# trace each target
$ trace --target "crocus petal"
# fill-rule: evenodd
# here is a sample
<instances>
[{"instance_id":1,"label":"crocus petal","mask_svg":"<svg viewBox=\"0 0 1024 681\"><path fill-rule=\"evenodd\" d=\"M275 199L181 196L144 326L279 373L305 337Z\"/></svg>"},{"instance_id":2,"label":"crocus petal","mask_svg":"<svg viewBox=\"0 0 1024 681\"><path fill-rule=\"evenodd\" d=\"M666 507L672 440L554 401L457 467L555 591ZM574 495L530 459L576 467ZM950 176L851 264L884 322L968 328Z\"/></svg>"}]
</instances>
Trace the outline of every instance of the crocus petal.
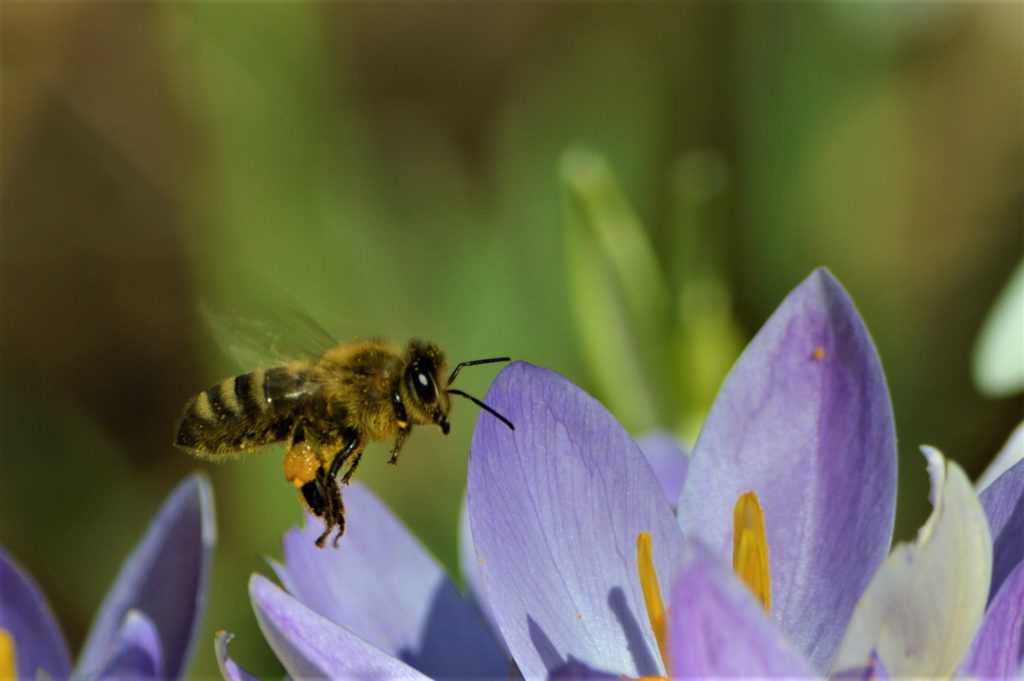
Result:
<instances>
[{"instance_id":1,"label":"crocus petal","mask_svg":"<svg viewBox=\"0 0 1024 681\"><path fill-rule=\"evenodd\" d=\"M1024 458L1024 422L1021 422L1016 428L1000 451L976 482L976 489L980 492L989 486L1004 473Z\"/></svg>"},{"instance_id":2,"label":"crocus petal","mask_svg":"<svg viewBox=\"0 0 1024 681\"><path fill-rule=\"evenodd\" d=\"M380 650L370 643L311 610L261 575L252 575L249 586L251 599L259 625L267 641L284 667L293 678L384 678L427 679L418 671Z\"/></svg>"},{"instance_id":3,"label":"crocus petal","mask_svg":"<svg viewBox=\"0 0 1024 681\"><path fill-rule=\"evenodd\" d=\"M692 558L679 575L673 587L669 611L669 624L671 672L674 677L704 678L734 676L753 678L779 677L809 678L814 675L809 665L775 625L749 590L704 550L694 550Z\"/></svg>"},{"instance_id":4,"label":"crocus petal","mask_svg":"<svg viewBox=\"0 0 1024 681\"><path fill-rule=\"evenodd\" d=\"M494 615L487 600L486 591L483 584L483 578L480 571L480 561L473 541L469 516L468 499L464 497L460 512L459 529L459 561L461 574L466 587L466 594L467 598L485 621L492 632L499 631ZM495 633L497 643L505 654L506 659L511 660L511 656L502 638Z\"/></svg>"},{"instance_id":5,"label":"crocus petal","mask_svg":"<svg viewBox=\"0 0 1024 681\"><path fill-rule=\"evenodd\" d=\"M570 658L568 662L552 670L548 677L549 681L557 679L572 679L576 681L622 681L624 675L597 670L577 660Z\"/></svg>"},{"instance_id":6,"label":"crocus petal","mask_svg":"<svg viewBox=\"0 0 1024 681\"><path fill-rule=\"evenodd\" d=\"M485 401L516 424L513 432L492 417L479 419L470 451L468 498L472 530L488 601L511 653L526 678L544 677L573 658L594 667L634 676L664 673L648 617L637 571L636 554L637 536L644 531L652 536L655 567L664 594L683 552L683 541L670 506L638 447L602 405L557 373L516 362L499 373Z\"/></svg>"},{"instance_id":7,"label":"crocus petal","mask_svg":"<svg viewBox=\"0 0 1024 681\"><path fill-rule=\"evenodd\" d=\"M17 678L36 678L38 670L42 670L50 677L56 679L68 678L70 671L70 658L67 645L50 607L38 586L8 555L6 551L0 548L0 628L9 634L15 647Z\"/></svg>"},{"instance_id":8,"label":"crocus petal","mask_svg":"<svg viewBox=\"0 0 1024 681\"><path fill-rule=\"evenodd\" d=\"M828 677L829 681L886 681L890 678L884 666L879 659L876 651L872 651L871 655L864 665L859 667L832 673Z\"/></svg>"},{"instance_id":9,"label":"crocus petal","mask_svg":"<svg viewBox=\"0 0 1024 681\"><path fill-rule=\"evenodd\" d=\"M991 603L969 651L961 666L958 676L967 676L977 678L1010 678L1024 663L1024 563L1020 563L1007 578Z\"/></svg>"},{"instance_id":10,"label":"crocus petal","mask_svg":"<svg viewBox=\"0 0 1024 681\"><path fill-rule=\"evenodd\" d=\"M667 432L655 432L641 438L637 442L644 456L650 464L664 491L666 497L673 506L677 503L683 486L689 461L688 455L676 438Z\"/></svg>"},{"instance_id":11,"label":"crocus petal","mask_svg":"<svg viewBox=\"0 0 1024 681\"><path fill-rule=\"evenodd\" d=\"M898 545L870 583L856 609L836 660L836 669L842 669L860 665L875 649L891 677L946 677L953 673L967 650L983 616L991 572L992 548L984 513L969 480L957 464L945 460L938 451L926 446L923 450L929 462L934 510L919 534L916 543Z\"/></svg>"},{"instance_id":12,"label":"crocus petal","mask_svg":"<svg viewBox=\"0 0 1024 681\"><path fill-rule=\"evenodd\" d=\"M310 608L423 673L432 676L488 677L505 675L510 662L494 639L494 634L484 626L475 608L460 595L440 565L366 487L356 482L344 489L347 530L338 548L317 548L314 540L323 532L322 520L307 515L304 530L293 529L284 536L285 567L278 567L278 575L289 592Z\"/></svg>"},{"instance_id":13,"label":"crocus petal","mask_svg":"<svg viewBox=\"0 0 1024 681\"><path fill-rule=\"evenodd\" d=\"M742 494L754 490L763 508L769 548L773 616L820 672L828 668L859 595L884 559L890 543L894 517L897 457L891 404L877 352L865 326L845 291L826 270L816 270L787 297L746 349L721 388L693 452L677 512L682 529L725 559L732 556L733 506Z\"/></svg>"},{"instance_id":14,"label":"crocus petal","mask_svg":"<svg viewBox=\"0 0 1024 681\"><path fill-rule=\"evenodd\" d=\"M165 678L179 678L186 668L205 604L211 553L215 538L212 493L205 477L194 474L178 485L156 515L143 538L129 554L95 618L76 669L79 675L92 676L103 666L117 631L128 610L135 609L149 617L157 628L163 648Z\"/></svg>"},{"instance_id":15,"label":"crocus petal","mask_svg":"<svg viewBox=\"0 0 1024 681\"><path fill-rule=\"evenodd\" d=\"M215 638L215 653L217 658L218 666L225 681L258 681L257 677L250 674L237 665L229 656L227 648L230 641L234 638L234 634L221 630L216 633Z\"/></svg>"},{"instance_id":16,"label":"crocus petal","mask_svg":"<svg viewBox=\"0 0 1024 681\"><path fill-rule=\"evenodd\" d=\"M154 624L147 616L136 610L129 610L126 614L121 626L115 634L109 656L101 672L97 675L96 680L163 679L163 656L159 636Z\"/></svg>"},{"instance_id":17,"label":"crocus petal","mask_svg":"<svg viewBox=\"0 0 1024 681\"><path fill-rule=\"evenodd\" d=\"M990 600L1001 587L1005 579L1016 566L1024 561L1024 462L1018 462L980 493L980 501L985 511L993 542L993 561Z\"/></svg>"}]
</instances>

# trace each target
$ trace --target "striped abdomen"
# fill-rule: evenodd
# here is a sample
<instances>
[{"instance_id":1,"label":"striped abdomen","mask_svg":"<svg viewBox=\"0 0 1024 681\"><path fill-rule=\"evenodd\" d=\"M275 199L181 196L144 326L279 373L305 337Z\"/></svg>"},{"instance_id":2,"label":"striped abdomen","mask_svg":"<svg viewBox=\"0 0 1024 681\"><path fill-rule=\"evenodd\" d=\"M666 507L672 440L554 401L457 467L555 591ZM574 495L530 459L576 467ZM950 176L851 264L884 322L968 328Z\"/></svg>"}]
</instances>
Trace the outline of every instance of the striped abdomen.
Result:
<instances>
[{"instance_id":1,"label":"striped abdomen","mask_svg":"<svg viewBox=\"0 0 1024 681\"><path fill-rule=\"evenodd\" d=\"M288 438L295 420L295 416L305 398L315 389L306 379L306 371L284 367L278 367L265 371L255 371L227 379L201 392L187 402L175 436L175 444L201 456L215 457L223 454L238 453Z\"/></svg>"}]
</instances>

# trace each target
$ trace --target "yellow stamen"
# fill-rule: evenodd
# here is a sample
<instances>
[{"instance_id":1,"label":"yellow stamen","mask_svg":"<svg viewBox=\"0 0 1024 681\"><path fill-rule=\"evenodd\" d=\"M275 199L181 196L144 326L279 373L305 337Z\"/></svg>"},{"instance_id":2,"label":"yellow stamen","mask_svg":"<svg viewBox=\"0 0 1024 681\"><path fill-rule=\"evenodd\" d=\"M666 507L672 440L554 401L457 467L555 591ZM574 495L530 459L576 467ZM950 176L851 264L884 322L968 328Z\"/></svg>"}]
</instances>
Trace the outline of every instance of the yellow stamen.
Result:
<instances>
[{"instance_id":1,"label":"yellow stamen","mask_svg":"<svg viewBox=\"0 0 1024 681\"><path fill-rule=\"evenodd\" d=\"M670 670L667 642L666 612L660 592L656 571L653 560L652 541L650 534L642 531L637 538L637 559L638 573L648 615L666 671Z\"/></svg>"},{"instance_id":2,"label":"yellow stamen","mask_svg":"<svg viewBox=\"0 0 1024 681\"><path fill-rule=\"evenodd\" d=\"M0 628L0 681L12 681L16 679L16 674L17 670L16 666L15 645L12 637L7 630Z\"/></svg>"},{"instance_id":3,"label":"yellow stamen","mask_svg":"<svg viewBox=\"0 0 1024 681\"><path fill-rule=\"evenodd\" d=\"M765 530L763 513L755 493L751 491L740 496L734 510L734 536L733 569L748 586L762 604L766 611L770 611L770 579L767 542Z\"/></svg>"},{"instance_id":4,"label":"yellow stamen","mask_svg":"<svg viewBox=\"0 0 1024 681\"><path fill-rule=\"evenodd\" d=\"M824 348L819 346L815 348L812 356L815 361L820 361L824 358L826 353Z\"/></svg>"}]
</instances>

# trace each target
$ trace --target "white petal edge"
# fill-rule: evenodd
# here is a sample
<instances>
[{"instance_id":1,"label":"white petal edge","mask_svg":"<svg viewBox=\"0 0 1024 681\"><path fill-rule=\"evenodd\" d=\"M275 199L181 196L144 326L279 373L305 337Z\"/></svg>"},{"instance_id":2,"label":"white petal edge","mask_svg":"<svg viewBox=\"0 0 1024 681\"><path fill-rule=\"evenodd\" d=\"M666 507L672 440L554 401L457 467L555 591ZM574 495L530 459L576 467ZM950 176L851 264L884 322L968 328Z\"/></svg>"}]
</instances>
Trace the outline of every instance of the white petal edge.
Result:
<instances>
[{"instance_id":1,"label":"white petal edge","mask_svg":"<svg viewBox=\"0 0 1024 681\"><path fill-rule=\"evenodd\" d=\"M1022 421L1012 433L1003 447L979 478L975 486L979 494L1015 464L1024 458L1024 421Z\"/></svg>"},{"instance_id":2,"label":"white petal edge","mask_svg":"<svg viewBox=\"0 0 1024 681\"><path fill-rule=\"evenodd\" d=\"M981 623L988 594L992 565L992 544L985 515L973 487L963 470L932 447L922 447L931 479L934 509L914 543L897 545L870 583L857 605L833 666L837 670L863 665L875 649L890 677L948 677L954 673Z\"/></svg>"},{"instance_id":3,"label":"white petal edge","mask_svg":"<svg viewBox=\"0 0 1024 681\"><path fill-rule=\"evenodd\" d=\"M989 312L983 325L976 344L973 360L973 372L975 383L984 394L994 397L1008 396L1024 390L1024 261L1022 261Z\"/></svg>"}]
</instances>

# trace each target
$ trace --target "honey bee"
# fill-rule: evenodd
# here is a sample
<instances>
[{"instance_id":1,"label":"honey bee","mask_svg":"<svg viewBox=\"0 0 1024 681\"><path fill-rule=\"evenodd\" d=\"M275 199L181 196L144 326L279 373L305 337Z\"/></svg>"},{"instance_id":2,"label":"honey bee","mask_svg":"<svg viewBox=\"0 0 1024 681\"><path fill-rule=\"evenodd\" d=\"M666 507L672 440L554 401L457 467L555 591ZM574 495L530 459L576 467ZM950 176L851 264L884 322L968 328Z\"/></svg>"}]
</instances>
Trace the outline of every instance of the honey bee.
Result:
<instances>
[{"instance_id":1,"label":"honey bee","mask_svg":"<svg viewBox=\"0 0 1024 681\"><path fill-rule=\"evenodd\" d=\"M247 454L265 445L282 441L288 443L284 463L285 478L295 486L311 512L323 519L326 528L315 542L320 549L336 528L335 547L345 531L345 514L340 488L351 480L367 443L393 440L389 462L394 466L413 425L436 425L445 436L449 433L450 395L467 398L514 430L512 422L478 399L450 386L464 367L510 360L506 356L459 363L448 376L446 356L436 344L413 338L404 350L391 341L371 340L337 344L315 358L294 361L228 378L187 401L173 443L200 458L218 461ZM347 464L340 481L336 478Z\"/></svg>"}]
</instances>

